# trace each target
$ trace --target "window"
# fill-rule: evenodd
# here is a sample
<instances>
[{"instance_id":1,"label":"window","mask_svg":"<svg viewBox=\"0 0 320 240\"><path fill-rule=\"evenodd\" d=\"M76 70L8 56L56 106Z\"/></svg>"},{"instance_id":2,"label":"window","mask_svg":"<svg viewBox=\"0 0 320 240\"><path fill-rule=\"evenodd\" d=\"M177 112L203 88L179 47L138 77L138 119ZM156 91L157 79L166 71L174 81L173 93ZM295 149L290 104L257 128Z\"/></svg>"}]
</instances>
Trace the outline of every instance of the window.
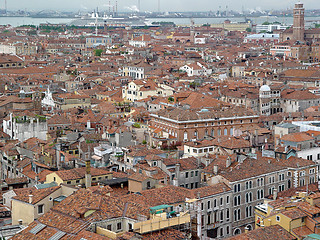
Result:
<instances>
[{"instance_id":1,"label":"window","mask_svg":"<svg viewBox=\"0 0 320 240\"><path fill-rule=\"evenodd\" d=\"M67 184L71 184L71 181L67 181Z\"/></svg>"},{"instance_id":2,"label":"window","mask_svg":"<svg viewBox=\"0 0 320 240\"><path fill-rule=\"evenodd\" d=\"M279 222L280 222L280 216L276 216L276 221Z\"/></svg>"},{"instance_id":3,"label":"window","mask_svg":"<svg viewBox=\"0 0 320 240\"><path fill-rule=\"evenodd\" d=\"M195 176L198 176L198 171L195 171Z\"/></svg>"},{"instance_id":4,"label":"window","mask_svg":"<svg viewBox=\"0 0 320 240\"><path fill-rule=\"evenodd\" d=\"M220 205L223 205L223 198L221 196L220 201Z\"/></svg>"},{"instance_id":5,"label":"window","mask_svg":"<svg viewBox=\"0 0 320 240\"><path fill-rule=\"evenodd\" d=\"M228 135L227 130L228 129L224 129L224 135Z\"/></svg>"},{"instance_id":6,"label":"window","mask_svg":"<svg viewBox=\"0 0 320 240\"><path fill-rule=\"evenodd\" d=\"M234 192L240 192L240 184L236 184L235 186L234 184Z\"/></svg>"},{"instance_id":7,"label":"window","mask_svg":"<svg viewBox=\"0 0 320 240\"><path fill-rule=\"evenodd\" d=\"M285 186L283 184L278 186L278 190L279 192L284 191Z\"/></svg>"},{"instance_id":8,"label":"window","mask_svg":"<svg viewBox=\"0 0 320 240\"><path fill-rule=\"evenodd\" d=\"M252 206L247 206L245 211L247 211L245 213L246 217L251 217L252 215Z\"/></svg>"},{"instance_id":9,"label":"window","mask_svg":"<svg viewBox=\"0 0 320 240\"><path fill-rule=\"evenodd\" d=\"M226 204L229 204L230 199L228 195L226 198Z\"/></svg>"},{"instance_id":10,"label":"window","mask_svg":"<svg viewBox=\"0 0 320 240\"><path fill-rule=\"evenodd\" d=\"M122 222L118 222L117 225L117 230L120 230L122 228L121 223Z\"/></svg>"},{"instance_id":11,"label":"window","mask_svg":"<svg viewBox=\"0 0 320 240\"><path fill-rule=\"evenodd\" d=\"M309 181L310 184L315 183L315 177L314 176L310 176Z\"/></svg>"},{"instance_id":12,"label":"window","mask_svg":"<svg viewBox=\"0 0 320 240\"><path fill-rule=\"evenodd\" d=\"M220 231L220 237L224 236L223 235L223 228L221 226Z\"/></svg>"},{"instance_id":13,"label":"window","mask_svg":"<svg viewBox=\"0 0 320 240\"><path fill-rule=\"evenodd\" d=\"M235 210L234 211L234 221L239 221L241 218L241 210L239 209Z\"/></svg>"},{"instance_id":14,"label":"window","mask_svg":"<svg viewBox=\"0 0 320 240\"><path fill-rule=\"evenodd\" d=\"M44 212L44 205L42 204L40 205L38 205L38 214L43 214Z\"/></svg>"},{"instance_id":15,"label":"window","mask_svg":"<svg viewBox=\"0 0 320 240\"><path fill-rule=\"evenodd\" d=\"M80 180L76 180L76 183L80 183Z\"/></svg>"},{"instance_id":16,"label":"window","mask_svg":"<svg viewBox=\"0 0 320 240\"><path fill-rule=\"evenodd\" d=\"M279 174L279 181L283 181L284 179L284 174Z\"/></svg>"},{"instance_id":17,"label":"window","mask_svg":"<svg viewBox=\"0 0 320 240\"><path fill-rule=\"evenodd\" d=\"M185 174L185 178L188 178L189 176L187 171Z\"/></svg>"},{"instance_id":18,"label":"window","mask_svg":"<svg viewBox=\"0 0 320 240\"><path fill-rule=\"evenodd\" d=\"M237 206L241 204L241 196L239 195L240 196L235 196L234 199L234 206Z\"/></svg>"},{"instance_id":19,"label":"window","mask_svg":"<svg viewBox=\"0 0 320 240\"><path fill-rule=\"evenodd\" d=\"M250 192L251 193L246 193L246 195L245 199L246 203L252 202L252 193Z\"/></svg>"},{"instance_id":20,"label":"window","mask_svg":"<svg viewBox=\"0 0 320 240\"><path fill-rule=\"evenodd\" d=\"M107 230L111 231L112 227L112 225L110 224L108 225L107 226Z\"/></svg>"},{"instance_id":21,"label":"window","mask_svg":"<svg viewBox=\"0 0 320 240\"><path fill-rule=\"evenodd\" d=\"M274 190L274 187L272 187L268 189L269 196L270 195L272 195Z\"/></svg>"},{"instance_id":22,"label":"window","mask_svg":"<svg viewBox=\"0 0 320 240\"><path fill-rule=\"evenodd\" d=\"M210 224L211 222L211 215L212 214L208 213L207 218L207 224Z\"/></svg>"},{"instance_id":23,"label":"window","mask_svg":"<svg viewBox=\"0 0 320 240\"><path fill-rule=\"evenodd\" d=\"M194 172L192 170L191 172L191 177L195 176L194 175Z\"/></svg>"},{"instance_id":24,"label":"window","mask_svg":"<svg viewBox=\"0 0 320 240\"><path fill-rule=\"evenodd\" d=\"M207 203L207 208L210 209L211 207L211 202L209 200Z\"/></svg>"},{"instance_id":25,"label":"window","mask_svg":"<svg viewBox=\"0 0 320 240\"><path fill-rule=\"evenodd\" d=\"M312 160L312 155L308 155L307 158L307 160Z\"/></svg>"},{"instance_id":26,"label":"window","mask_svg":"<svg viewBox=\"0 0 320 240\"><path fill-rule=\"evenodd\" d=\"M252 181L248 181L250 182L246 182L246 189L251 189L252 187Z\"/></svg>"}]
</instances>

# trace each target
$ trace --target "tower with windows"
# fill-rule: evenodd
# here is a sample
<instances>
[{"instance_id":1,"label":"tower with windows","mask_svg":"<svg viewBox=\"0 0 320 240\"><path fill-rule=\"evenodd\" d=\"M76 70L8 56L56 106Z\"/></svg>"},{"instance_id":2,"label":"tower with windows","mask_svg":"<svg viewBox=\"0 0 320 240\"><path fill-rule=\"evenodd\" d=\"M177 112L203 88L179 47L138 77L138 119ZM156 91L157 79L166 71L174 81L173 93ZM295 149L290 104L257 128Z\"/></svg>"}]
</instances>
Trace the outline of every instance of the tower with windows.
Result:
<instances>
[{"instance_id":1,"label":"tower with windows","mask_svg":"<svg viewBox=\"0 0 320 240\"><path fill-rule=\"evenodd\" d=\"M303 4L299 2L295 4L295 8L293 10L294 21L293 24L293 39L297 41L304 41L305 24L304 23L304 9Z\"/></svg>"}]
</instances>

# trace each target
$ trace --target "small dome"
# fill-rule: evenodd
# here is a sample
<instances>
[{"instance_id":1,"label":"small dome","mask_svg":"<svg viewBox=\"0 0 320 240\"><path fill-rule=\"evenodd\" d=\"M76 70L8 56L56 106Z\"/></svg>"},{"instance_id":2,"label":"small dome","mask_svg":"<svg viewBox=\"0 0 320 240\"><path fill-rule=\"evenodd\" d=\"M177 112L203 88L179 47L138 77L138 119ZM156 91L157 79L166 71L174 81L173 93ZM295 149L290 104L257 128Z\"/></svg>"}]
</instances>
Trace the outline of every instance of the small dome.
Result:
<instances>
[{"instance_id":1,"label":"small dome","mask_svg":"<svg viewBox=\"0 0 320 240\"><path fill-rule=\"evenodd\" d=\"M271 91L270 87L268 85L264 85L260 87L260 91L265 92Z\"/></svg>"}]
</instances>

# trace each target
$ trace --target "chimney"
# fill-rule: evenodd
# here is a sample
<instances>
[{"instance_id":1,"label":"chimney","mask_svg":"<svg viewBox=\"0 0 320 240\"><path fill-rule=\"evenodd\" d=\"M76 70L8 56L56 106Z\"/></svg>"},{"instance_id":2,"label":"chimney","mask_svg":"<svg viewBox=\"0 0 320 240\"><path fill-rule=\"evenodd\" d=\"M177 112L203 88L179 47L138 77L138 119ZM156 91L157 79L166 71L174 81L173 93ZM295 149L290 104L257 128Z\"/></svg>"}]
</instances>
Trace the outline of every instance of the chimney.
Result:
<instances>
[{"instance_id":1,"label":"chimney","mask_svg":"<svg viewBox=\"0 0 320 240\"><path fill-rule=\"evenodd\" d=\"M226 168L230 167L231 163L231 159L230 156L228 156L226 162Z\"/></svg>"},{"instance_id":2,"label":"chimney","mask_svg":"<svg viewBox=\"0 0 320 240\"><path fill-rule=\"evenodd\" d=\"M276 200L277 198L277 189L274 189L273 192L273 200Z\"/></svg>"},{"instance_id":3,"label":"chimney","mask_svg":"<svg viewBox=\"0 0 320 240\"><path fill-rule=\"evenodd\" d=\"M207 167L210 163L210 160L208 159L206 159L206 165Z\"/></svg>"},{"instance_id":4,"label":"chimney","mask_svg":"<svg viewBox=\"0 0 320 240\"><path fill-rule=\"evenodd\" d=\"M33 195L29 195L29 203L32 204L33 199Z\"/></svg>"},{"instance_id":5,"label":"chimney","mask_svg":"<svg viewBox=\"0 0 320 240\"><path fill-rule=\"evenodd\" d=\"M92 187L91 186L91 164L90 160L86 160L86 169L85 180L85 184L86 188Z\"/></svg>"},{"instance_id":6,"label":"chimney","mask_svg":"<svg viewBox=\"0 0 320 240\"><path fill-rule=\"evenodd\" d=\"M216 176L218 173L218 165L214 165L213 171Z\"/></svg>"}]
</instances>

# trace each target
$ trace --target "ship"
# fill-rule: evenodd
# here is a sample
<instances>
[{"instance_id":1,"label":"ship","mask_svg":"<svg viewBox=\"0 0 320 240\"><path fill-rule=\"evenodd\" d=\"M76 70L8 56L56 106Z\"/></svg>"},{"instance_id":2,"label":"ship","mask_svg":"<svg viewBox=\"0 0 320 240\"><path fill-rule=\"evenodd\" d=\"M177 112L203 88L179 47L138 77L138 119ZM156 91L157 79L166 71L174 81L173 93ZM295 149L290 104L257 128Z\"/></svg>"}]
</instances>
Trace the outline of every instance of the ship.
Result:
<instances>
[{"instance_id":1,"label":"ship","mask_svg":"<svg viewBox=\"0 0 320 240\"><path fill-rule=\"evenodd\" d=\"M115 27L120 26L120 27L133 26L145 26L149 24L147 19L144 18L146 17L141 16L133 15L135 14L124 16L118 16L115 14L105 14L101 17L98 12L92 12L92 14L86 15L74 20L70 23L70 25L81 26L89 27L98 26L98 27L105 26Z\"/></svg>"}]
</instances>

